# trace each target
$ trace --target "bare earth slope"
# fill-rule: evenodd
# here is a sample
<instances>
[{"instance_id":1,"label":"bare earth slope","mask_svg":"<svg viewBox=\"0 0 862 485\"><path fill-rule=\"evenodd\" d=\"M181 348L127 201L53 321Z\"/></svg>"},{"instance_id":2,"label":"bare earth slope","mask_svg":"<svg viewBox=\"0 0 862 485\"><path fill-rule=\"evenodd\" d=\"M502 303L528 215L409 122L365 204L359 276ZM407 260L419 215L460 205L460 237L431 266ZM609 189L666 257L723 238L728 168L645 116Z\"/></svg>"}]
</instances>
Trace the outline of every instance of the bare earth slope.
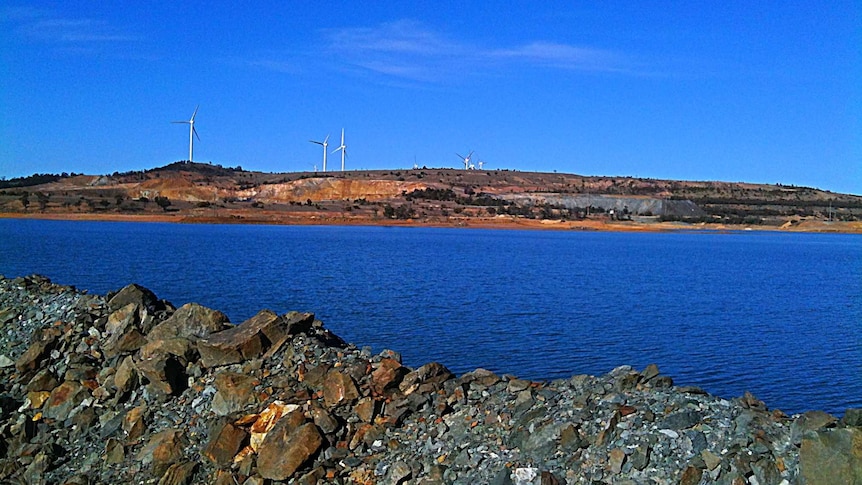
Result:
<instances>
[{"instance_id":1,"label":"bare earth slope","mask_svg":"<svg viewBox=\"0 0 862 485\"><path fill-rule=\"evenodd\" d=\"M494 227L524 227L570 229L649 230L702 227L715 229L750 228L814 231L862 232L862 197L805 187L743 183L678 181L493 170L430 169L269 174L200 163L177 162L157 169L101 176L83 175L40 175L0 182L0 216L129 220L166 220L182 222L234 222L288 224L389 224Z\"/></svg>"}]
</instances>

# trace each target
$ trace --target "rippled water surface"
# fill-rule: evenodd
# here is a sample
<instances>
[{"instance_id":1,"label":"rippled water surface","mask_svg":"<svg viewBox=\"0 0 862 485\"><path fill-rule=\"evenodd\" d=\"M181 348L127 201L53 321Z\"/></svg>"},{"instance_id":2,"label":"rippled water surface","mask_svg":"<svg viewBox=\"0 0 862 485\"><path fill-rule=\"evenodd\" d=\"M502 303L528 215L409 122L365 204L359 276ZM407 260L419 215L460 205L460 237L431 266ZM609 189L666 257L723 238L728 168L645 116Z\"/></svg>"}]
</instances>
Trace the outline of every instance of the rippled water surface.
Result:
<instances>
[{"instance_id":1,"label":"rippled water surface","mask_svg":"<svg viewBox=\"0 0 862 485\"><path fill-rule=\"evenodd\" d=\"M336 333L356 345L398 350L411 367L438 360L459 374L480 367L533 379L562 378L581 373L602 374L623 363L640 369L653 362L679 384L695 385L728 399L749 390L770 406L790 413L819 408L840 415L848 407L862 407L862 240L861 236L751 232L727 234L692 232L650 234L357 227L309 227L0 220L0 273L9 277L41 272L57 282L103 294L135 281L177 305L192 301L224 311L237 324L265 307L281 313L292 310L312 311Z\"/></svg>"}]
</instances>

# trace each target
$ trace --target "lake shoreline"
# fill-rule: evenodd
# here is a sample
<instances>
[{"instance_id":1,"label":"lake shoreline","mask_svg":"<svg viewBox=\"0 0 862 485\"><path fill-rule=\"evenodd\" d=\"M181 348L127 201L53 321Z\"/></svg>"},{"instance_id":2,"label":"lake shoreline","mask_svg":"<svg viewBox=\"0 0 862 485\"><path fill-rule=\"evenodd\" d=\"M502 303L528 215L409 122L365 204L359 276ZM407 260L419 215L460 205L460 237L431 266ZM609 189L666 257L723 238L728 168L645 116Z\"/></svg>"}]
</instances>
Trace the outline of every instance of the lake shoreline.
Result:
<instances>
[{"instance_id":1,"label":"lake shoreline","mask_svg":"<svg viewBox=\"0 0 862 485\"><path fill-rule=\"evenodd\" d=\"M597 480L632 483L847 483L862 470L857 443L862 442L862 409L848 409L841 418L817 410L789 416L749 394L730 399L713 396L694 386L678 386L653 363L641 371L623 365L602 376L581 374L551 381L534 381L478 369L457 376L436 361L414 368L403 365L399 352L387 349L375 355L337 337L310 313L263 311L235 326L221 312L192 303L177 307L134 283L104 296L53 283L41 275L0 279L0 372L11 411L0 419L10 453L0 459L0 480L20 483L131 483L145 478L158 483L373 483L433 484L466 483L591 483ZM34 460L25 451L47 443Z\"/></svg>"},{"instance_id":2,"label":"lake shoreline","mask_svg":"<svg viewBox=\"0 0 862 485\"><path fill-rule=\"evenodd\" d=\"M532 230L652 233L679 231L701 231L713 233L748 231L854 234L862 234L862 222L805 220L797 224L786 224L782 226L713 224L672 222L650 222L595 220L544 220L509 217L451 217L446 220L432 219L389 220L358 217L334 217L318 213L311 215L286 215L282 213L266 213L251 215L210 216L166 213L137 215L123 214L71 213L18 213L2 212L0 219L22 219L76 221L122 222L196 224L238 224L261 225L405 227L452 228L507 230Z\"/></svg>"}]
</instances>

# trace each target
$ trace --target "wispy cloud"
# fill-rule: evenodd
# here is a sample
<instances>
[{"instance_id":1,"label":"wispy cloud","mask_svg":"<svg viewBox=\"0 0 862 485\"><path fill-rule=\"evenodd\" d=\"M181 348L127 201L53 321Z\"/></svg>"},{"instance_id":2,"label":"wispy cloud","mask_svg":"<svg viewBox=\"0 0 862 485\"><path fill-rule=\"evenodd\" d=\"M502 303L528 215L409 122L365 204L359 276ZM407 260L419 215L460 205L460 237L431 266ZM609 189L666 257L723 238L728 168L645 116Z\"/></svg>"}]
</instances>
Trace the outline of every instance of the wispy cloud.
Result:
<instances>
[{"instance_id":1,"label":"wispy cloud","mask_svg":"<svg viewBox=\"0 0 862 485\"><path fill-rule=\"evenodd\" d=\"M11 31L20 37L32 41L58 44L64 47L80 48L86 45L92 45L109 42L125 42L139 40L138 36L130 34L115 26L103 20L89 18L57 16L48 11L26 7L11 7L0 10L0 22L12 24Z\"/></svg>"},{"instance_id":2,"label":"wispy cloud","mask_svg":"<svg viewBox=\"0 0 862 485\"><path fill-rule=\"evenodd\" d=\"M538 41L512 48L494 50L488 52L488 56L505 59L522 61L527 63L566 69L573 69L607 71L616 71L628 62L620 55L611 51L547 42Z\"/></svg>"},{"instance_id":3,"label":"wispy cloud","mask_svg":"<svg viewBox=\"0 0 862 485\"><path fill-rule=\"evenodd\" d=\"M432 30L417 22L408 19L371 27L324 30L325 50L336 59L350 67L386 76L415 81L432 82L463 75L493 72L517 66L589 71L631 72L630 61L622 54L602 49L535 40L514 46L495 46L489 47L457 40L443 33Z\"/></svg>"}]
</instances>

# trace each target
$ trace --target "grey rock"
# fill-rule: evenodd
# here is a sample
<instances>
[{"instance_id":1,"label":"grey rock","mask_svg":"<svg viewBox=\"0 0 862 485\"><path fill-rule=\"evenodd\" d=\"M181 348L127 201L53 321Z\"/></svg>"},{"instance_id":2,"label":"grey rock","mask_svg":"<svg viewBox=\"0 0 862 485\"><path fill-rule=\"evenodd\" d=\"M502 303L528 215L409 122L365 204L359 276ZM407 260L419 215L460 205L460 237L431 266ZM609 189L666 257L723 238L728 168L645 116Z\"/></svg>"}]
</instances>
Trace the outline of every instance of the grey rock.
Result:
<instances>
[{"instance_id":1,"label":"grey rock","mask_svg":"<svg viewBox=\"0 0 862 485\"><path fill-rule=\"evenodd\" d=\"M681 411L667 416L661 423L661 427L670 429L679 430L690 428L702 421L702 416L699 412L693 411Z\"/></svg>"}]
</instances>

